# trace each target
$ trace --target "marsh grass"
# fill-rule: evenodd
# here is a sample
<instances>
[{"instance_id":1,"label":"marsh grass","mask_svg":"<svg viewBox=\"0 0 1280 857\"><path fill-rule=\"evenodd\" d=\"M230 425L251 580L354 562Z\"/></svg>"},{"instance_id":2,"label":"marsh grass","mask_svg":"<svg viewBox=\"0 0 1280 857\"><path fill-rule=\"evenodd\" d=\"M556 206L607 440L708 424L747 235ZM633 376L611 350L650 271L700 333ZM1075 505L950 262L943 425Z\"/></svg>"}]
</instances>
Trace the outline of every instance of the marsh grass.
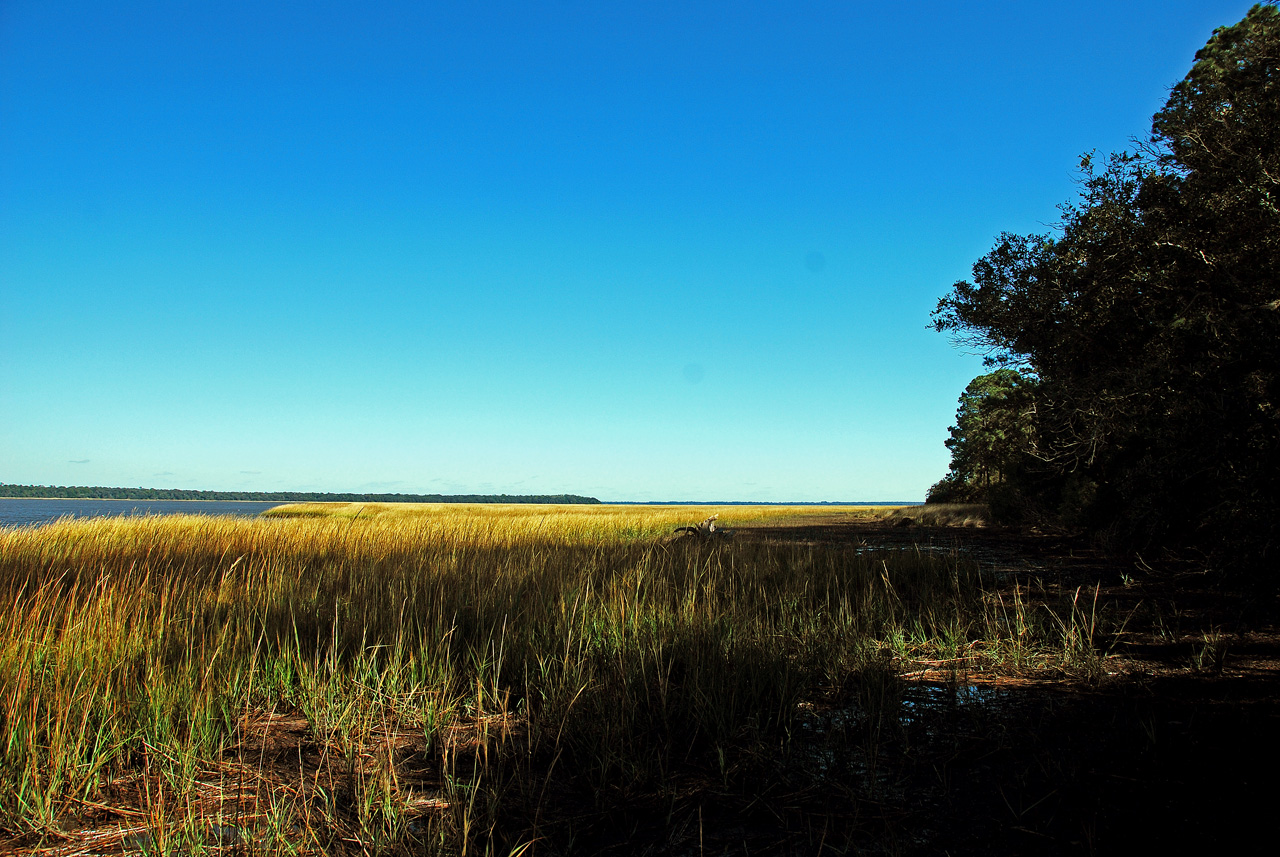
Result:
<instances>
[{"instance_id":1,"label":"marsh grass","mask_svg":"<svg viewBox=\"0 0 1280 857\"><path fill-rule=\"evenodd\" d=\"M258 520L198 517L99 519L0 530L0 829L49 849L128 848L168 854L248 849L263 854L432 852L466 854L580 850L615 827L668 813L690 790L760 791L795 776L803 713L818 704L859 724L827 735L874 761L881 736L897 727L903 677L943 671L953 677L1097 670L1098 605L1021 584L998 588L961 556L743 540L671 540L671 531L712 511L694 507L387 507L356 505L290 507ZM720 509L725 526L796 514L796 510Z\"/></svg>"},{"instance_id":2,"label":"marsh grass","mask_svg":"<svg viewBox=\"0 0 1280 857\"><path fill-rule=\"evenodd\" d=\"M911 523L928 526L965 527L987 527L991 520L989 508L984 504L956 504L928 503L928 504L900 507L885 511L883 517L887 523Z\"/></svg>"}]
</instances>

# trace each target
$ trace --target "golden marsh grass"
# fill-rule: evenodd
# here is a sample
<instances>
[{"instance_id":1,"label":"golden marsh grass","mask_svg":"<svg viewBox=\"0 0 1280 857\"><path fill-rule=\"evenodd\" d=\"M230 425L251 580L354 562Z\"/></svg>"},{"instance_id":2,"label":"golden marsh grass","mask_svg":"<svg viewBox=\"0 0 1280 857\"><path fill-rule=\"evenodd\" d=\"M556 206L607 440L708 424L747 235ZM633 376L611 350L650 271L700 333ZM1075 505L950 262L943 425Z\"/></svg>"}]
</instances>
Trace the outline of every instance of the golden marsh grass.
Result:
<instances>
[{"instance_id":1,"label":"golden marsh grass","mask_svg":"<svg viewBox=\"0 0 1280 857\"><path fill-rule=\"evenodd\" d=\"M0 829L53 854L136 847L162 853L214 852L234 847L261 853L507 853L530 846L554 854L640 807L653 813L708 777L764 789L793 756L799 713L815 704L845 707L870 723L895 704L899 675L919 662L1068 669L1088 660L1085 608L1042 615L984 584L978 566L956 556L742 539L672 539L672 529L716 513L726 528L796 519L842 520L881 513L864 508L336 505L287 507L259 520L187 516L82 520L0 530L0 719L6 741L0 764Z\"/></svg>"}]
</instances>

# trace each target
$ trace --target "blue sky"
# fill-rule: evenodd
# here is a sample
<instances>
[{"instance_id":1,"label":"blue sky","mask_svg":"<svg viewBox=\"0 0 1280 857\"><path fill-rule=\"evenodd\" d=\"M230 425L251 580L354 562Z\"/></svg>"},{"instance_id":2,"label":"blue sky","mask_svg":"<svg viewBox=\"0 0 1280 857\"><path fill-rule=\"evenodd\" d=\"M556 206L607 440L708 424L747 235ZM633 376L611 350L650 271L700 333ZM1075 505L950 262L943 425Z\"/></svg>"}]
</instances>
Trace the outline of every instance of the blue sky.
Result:
<instances>
[{"instance_id":1,"label":"blue sky","mask_svg":"<svg viewBox=\"0 0 1280 857\"><path fill-rule=\"evenodd\" d=\"M1248 2L855 3L621 3L73 2L2 0L0 21L0 482L257 490L581 493L607 500L720 499L784 501L919 499L947 468L946 438L959 394L982 364L927 328L930 310L1003 231L1044 232L1072 193L1080 154L1123 149L1148 123L1215 27L1239 21Z\"/></svg>"}]
</instances>

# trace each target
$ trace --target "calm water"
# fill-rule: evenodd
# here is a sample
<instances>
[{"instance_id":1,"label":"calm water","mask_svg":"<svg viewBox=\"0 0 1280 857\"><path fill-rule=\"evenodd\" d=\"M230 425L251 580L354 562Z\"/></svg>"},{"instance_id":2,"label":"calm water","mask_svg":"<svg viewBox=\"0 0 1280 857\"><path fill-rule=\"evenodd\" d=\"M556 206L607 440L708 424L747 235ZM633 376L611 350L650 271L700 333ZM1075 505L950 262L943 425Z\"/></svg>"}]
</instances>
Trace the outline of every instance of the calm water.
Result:
<instances>
[{"instance_id":1,"label":"calm water","mask_svg":"<svg viewBox=\"0 0 1280 857\"><path fill-rule=\"evenodd\" d=\"M177 514L228 515L243 517L251 517L283 503L272 501L197 501L149 500L38 499L0 499L0 526L10 526L46 523L64 517L108 517Z\"/></svg>"}]
</instances>

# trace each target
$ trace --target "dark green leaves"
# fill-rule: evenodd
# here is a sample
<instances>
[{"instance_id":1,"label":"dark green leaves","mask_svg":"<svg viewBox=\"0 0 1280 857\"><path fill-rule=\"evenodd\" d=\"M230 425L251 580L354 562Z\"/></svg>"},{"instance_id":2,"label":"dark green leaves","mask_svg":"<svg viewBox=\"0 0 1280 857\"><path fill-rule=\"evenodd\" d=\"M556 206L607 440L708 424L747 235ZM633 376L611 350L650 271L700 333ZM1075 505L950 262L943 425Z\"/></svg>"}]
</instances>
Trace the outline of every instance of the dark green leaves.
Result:
<instances>
[{"instance_id":1,"label":"dark green leaves","mask_svg":"<svg viewBox=\"0 0 1280 857\"><path fill-rule=\"evenodd\" d=\"M1250 563L1275 548L1280 478L1280 313L1269 309L1280 297L1280 13L1268 4L1254 7L1238 25L1218 29L1153 122L1152 144L1143 154L1113 154L1102 169L1084 157L1079 199L1060 208L1062 219L1055 235L1002 235L991 251L974 265L972 281L957 282L935 311L932 326L986 352L990 365L1020 367L1035 377L1032 426L1022 436L1022 452L1044 465L1036 477L1002 476L1005 487L1017 482L1025 504L1064 512L1065 497L1088 496L1087 519L1140 543L1184 541L1245 544ZM972 430L986 437L983 420L966 429L966 399L962 397L950 479L971 480ZM999 400L971 385L981 412ZM992 375L975 380L990 387Z\"/></svg>"}]
</instances>

